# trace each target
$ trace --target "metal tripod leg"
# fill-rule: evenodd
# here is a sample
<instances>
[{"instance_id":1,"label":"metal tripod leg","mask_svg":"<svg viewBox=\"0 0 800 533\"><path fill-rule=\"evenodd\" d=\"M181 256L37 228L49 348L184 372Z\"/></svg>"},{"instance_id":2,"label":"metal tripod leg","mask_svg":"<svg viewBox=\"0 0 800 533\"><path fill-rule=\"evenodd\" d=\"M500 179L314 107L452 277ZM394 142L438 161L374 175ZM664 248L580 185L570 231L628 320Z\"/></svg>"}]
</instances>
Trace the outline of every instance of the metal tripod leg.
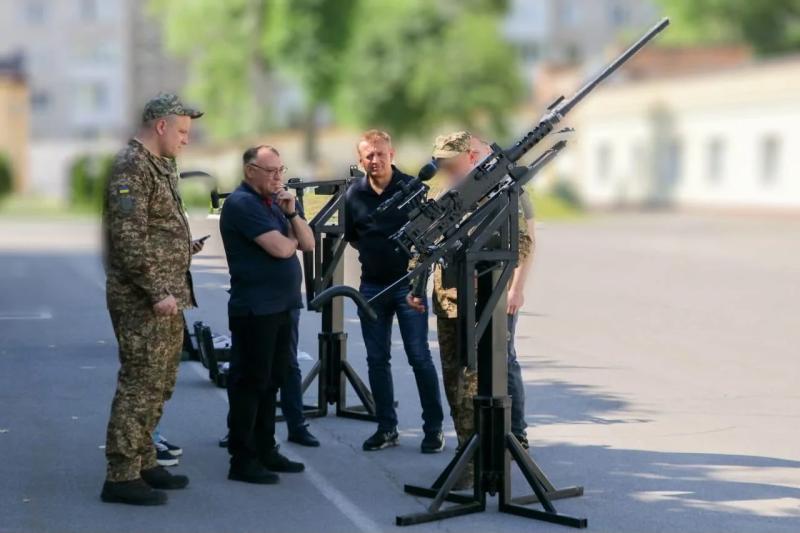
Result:
<instances>
[{"instance_id":1,"label":"metal tripod leg","mask_svg":"<svg viewBox=\"0 0 800 533\"><path fill-rule=\"evenodd\" d=\"M586 528L588 524L586 519L559 514L551 502L550 493L555 492L555 489L533 460L524 450L513 434L509 433L506 436L506 447L517 464L528 483L535 493L536 501L543 506L544 511L524 507L512 498L504 502L506 495L501 495L499 511L577 528ZM582 494L583 490L580 486L564 490L567 492L575 492L575 496ZM546 480L547 485L552 488L549 492L542 480Z\"/></svg>"},{"instance_id":2,"label":"metal tripod leg","mask_svg":"<svg viewBox=\"0 0 800 533\"><path fill-rule=\"evenodd\" d=\"M477 435L473 434L471 438L448 466L449 471L445 470L437 481L438 482L444 477L438 490L406 485L404 489L407 493L434 498L426 512L404 515L396 517L396 524L400 526L417 524L478 512L485 510L485 498L480 488L476 485L473 498L465 497L456 505L443 509L441 507L444 501L454 501L450 492L457 480L461 477L478 450L479 442Z\"/></svg>"},{"instance_id":3,"label":"metal tripod leg","mask_svg":"<svg viewBox=\"0 0 800 533\"><path fill-rule=\"evenodd\" d=\"M362 404L361 406L355 407L348 407L346 404L346 392L343 388L337 405L337 416L372 421L376 421L376 409L374 399L369 389L357 374L348 361L340 361L340 368L343 375L353 388Z\"/></svg>"}]
</instances>

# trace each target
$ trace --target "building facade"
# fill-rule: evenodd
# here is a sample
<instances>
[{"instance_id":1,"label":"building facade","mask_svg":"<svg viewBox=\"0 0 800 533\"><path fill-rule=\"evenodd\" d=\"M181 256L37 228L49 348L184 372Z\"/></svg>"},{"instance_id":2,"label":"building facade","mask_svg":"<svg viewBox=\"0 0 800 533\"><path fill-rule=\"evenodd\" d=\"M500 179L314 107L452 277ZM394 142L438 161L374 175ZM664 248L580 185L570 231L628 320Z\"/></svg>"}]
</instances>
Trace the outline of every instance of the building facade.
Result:
<instances>
[{"instance_id":1,"label":"building facade","mask_svg":"<svg viewBox=\"0 0 800 533\"><path fill-rule=\"evenodd\" d=\"M531 84L535 83L538 70L543 64L570 65L591 63L601 59L609 46L616 44L620 36L632 32L637 33L655 23L660 12L652 0L512 0L505 26L505 34L520 52L525 77Z\"/></svg>"},{"instance_id":2,"label":"building facade","mask_svg":"<svg viewBox=\"0 0 800 533\"><path fill-rule=\"evenodd\" d=\"M183 87L185 75L183 66L164 51L158 24L146 12L147 2L142 0L0 0L0 55L21 54L24 58L26 73L30 86L31 132L34 140L123 138L132 131L142 102L161 90L177 90Z\"/></svg>"},{"instance_id":3,"label":"building facade","mask_svg":"<svg viewBox=\"0 0 800 533\"><path fill-rule=\"evenodd\" d=\"M610 85L599 90L582 104L574 120L578 133L573 146L574 171L571 175L587 203L598 206L655 205L738 208L800 209L800 118L800 56L748 64L717 71L648 79Z\"/></svg>"},{"instance_id":4,"label":"building facade","mask_svg":"<svg viewBox=\"0 0 800 533\"><path fill-rule=\"evenodd\" d=\"M28 89L25 77L22 56L0 57L0 126L0 156L10 163L13 180L12 191L17 192L23 192L27 189L28 179L28 162L29 122L27 101L29 97Z\"/></svg>"}]
</instances>

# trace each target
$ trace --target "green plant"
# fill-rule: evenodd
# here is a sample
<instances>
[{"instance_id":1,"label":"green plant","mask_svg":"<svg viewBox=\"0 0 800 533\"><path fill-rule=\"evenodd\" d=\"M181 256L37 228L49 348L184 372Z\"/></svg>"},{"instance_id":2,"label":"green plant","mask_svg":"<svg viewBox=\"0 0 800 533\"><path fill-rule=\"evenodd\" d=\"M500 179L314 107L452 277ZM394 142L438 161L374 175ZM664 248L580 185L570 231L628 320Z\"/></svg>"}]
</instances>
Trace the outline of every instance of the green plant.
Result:
<instances>
[{"instance_id":1,"label":"green plant","mask_svg":"<svg viewBox=\"0 0 800 533\"><path fill-rule=\"evenodd\" d=\"M78 158L73 164L70 170L70 184L69 189L71 206L75 207L88 208L95 210L101 210L105 185L109 176L113 162L113 156L109 155L98 156L86 155Z\"/></svg>"},{"instance_id":2,"label":"green plant","mask_svg":"<svg viewBox=\"0 0 800 533\"><path fill-rule=\"evenodd\" d=\"M14 190L14 179L12 166L8 157L4 154L0 153L0 198L9 195Z\"/></svg>"},{"instance_id":3,"label":"green plant","mask_svg":"<svg viewBox=\"0 0 800 533\"><path fill-rule=\"evenodd\" d=\"M560 179L553 185L551 193L552 195L571 207L578 208L582 207L582 200L578 191L572 183L563 179Z\"/></svg>"}]
</instances>

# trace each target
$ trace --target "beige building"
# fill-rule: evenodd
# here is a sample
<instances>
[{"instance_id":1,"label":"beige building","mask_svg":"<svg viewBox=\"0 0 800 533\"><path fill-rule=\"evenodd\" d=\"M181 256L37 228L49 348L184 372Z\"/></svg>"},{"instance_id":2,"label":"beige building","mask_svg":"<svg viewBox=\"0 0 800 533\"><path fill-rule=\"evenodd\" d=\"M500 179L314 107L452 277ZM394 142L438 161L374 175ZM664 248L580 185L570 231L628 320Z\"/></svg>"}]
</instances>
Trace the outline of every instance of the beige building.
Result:
<instances>
[{"instance_id":1,"label":"beige building","mask_svg":"<svg viewBox=\"0 0 800 533\"><path fill-rule=\"evenodd\" d=\"M29 132L28 101L29 97L27 84L23 73L21 56L9 58L0 58L0 153L9 159L14 177L14 192L22 192L26 190L28 182L28 152Z\"/></svg>"},{"instance_id":2,"label":"beige building","mask_svg":"<svg viewBox=\"0 0 800 533\"><path fill-rule=\"evenodd\" d=\"M761 62L748 61L744 64L719 70L703 71L612 84L599 90L581 106L572 122L578 129L566 167L588 204L605 206L654 204L707 207L800 209L800 101L800 56Z\"/></svg>"}]
</instances>

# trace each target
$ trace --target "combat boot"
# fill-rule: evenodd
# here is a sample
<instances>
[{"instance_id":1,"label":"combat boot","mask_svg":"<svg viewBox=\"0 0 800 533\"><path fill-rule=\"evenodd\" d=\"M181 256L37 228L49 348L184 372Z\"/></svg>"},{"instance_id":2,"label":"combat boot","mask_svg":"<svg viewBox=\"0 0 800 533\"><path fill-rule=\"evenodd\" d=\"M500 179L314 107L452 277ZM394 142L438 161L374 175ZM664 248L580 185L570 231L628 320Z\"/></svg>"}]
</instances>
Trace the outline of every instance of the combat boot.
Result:
<instances>
[{"instance_id":1,"label":"combat boot","mask_svg":"<svg viewBox=\"0 0 800 533\"><path fill-rule=\"evenodd\" d=\"M245 460L238 460L232 458L228 476L228 480L240 481L255 484L275 484L279 482L279 476L266 468L260 462L253 459Z\"/></svg>"},{"instance_id":2,"label":"combat boot","mask_svg":"<svg viewBox=\"0 0 800 533\"><path fill-rule=\"evenodd\" d=\"M151 487L142 479L115 482L109 481L105 481L101 494L101 501L109 503L119 503L145 506L162 505L167 502L167 494L161 491L155 490Z\"/></svg>"},{"instance_id":3,"label":"combat boot","mask_svg":"<svg viewBox=\"0 0 800 533\"><path fill-rule=\"evenodd\" d=\"M189 477L182 475L174 475L161 466L157 466L140 472L143 480L151 487L155 489L168 490L184 489L189 483Z\"/></svg>"}]
</instances>

